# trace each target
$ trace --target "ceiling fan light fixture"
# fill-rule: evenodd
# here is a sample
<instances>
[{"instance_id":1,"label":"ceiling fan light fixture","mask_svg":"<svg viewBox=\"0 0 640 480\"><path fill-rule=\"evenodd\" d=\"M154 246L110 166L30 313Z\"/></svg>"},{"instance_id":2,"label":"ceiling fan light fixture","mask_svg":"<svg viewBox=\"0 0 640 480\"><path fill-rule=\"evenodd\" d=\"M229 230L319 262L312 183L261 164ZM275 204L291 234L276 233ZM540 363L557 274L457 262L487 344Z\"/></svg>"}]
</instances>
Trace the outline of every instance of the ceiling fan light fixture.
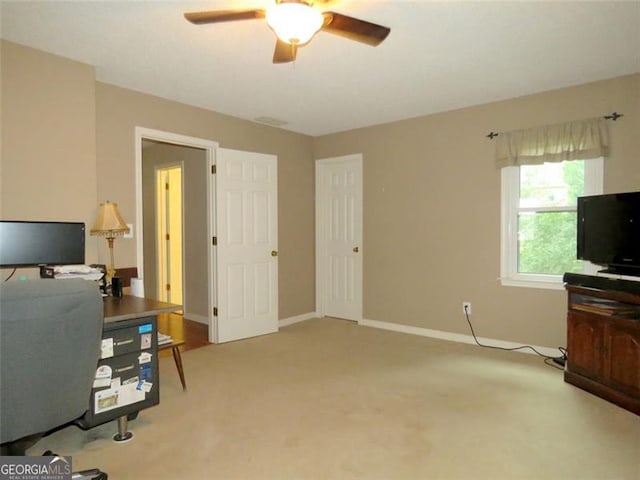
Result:
<instances>
[{"instance_id":1,"label":"ceiling fan light fixture","mask_svg":"<svg viewBox=\"0 0 640 480\"><path fill-rule=\"evenodd\" d=\"M302 45L308 42L322 26L324 22L324 18L320 12L307 4L300 2L281 2L268 9L266 13L266 20L268 25L282 41L291 44Z\"/></svg>"}]
</instances>

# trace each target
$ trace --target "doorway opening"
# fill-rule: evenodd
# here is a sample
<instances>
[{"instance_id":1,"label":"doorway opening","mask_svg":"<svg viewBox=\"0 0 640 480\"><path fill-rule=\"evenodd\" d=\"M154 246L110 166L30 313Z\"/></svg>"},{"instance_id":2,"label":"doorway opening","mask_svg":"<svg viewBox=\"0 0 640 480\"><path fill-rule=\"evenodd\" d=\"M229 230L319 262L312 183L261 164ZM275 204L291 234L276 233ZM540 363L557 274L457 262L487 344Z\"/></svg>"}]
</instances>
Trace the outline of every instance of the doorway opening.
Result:
<instances>
[{"instance_id":1,"label":"doorway opening","mask_svg":"<svg viewBox=\"0 0 640 480\"><path fill-rule=\"evenodd\" d=\"M182 305L184 318L207 325L209 342L214 341L216 327L213 310L216 300L216 261L210 240L214 236L215 216L215 183L210 173L215 162L215 151L218 145L213 141L139 127L135 128L136 144L136 244L137 270L143 282L145 296ZM180 184L181 207L174 207L174 201L170 199L169 217L176 210L182 213L181 228L171 226L172 221L168 221L170 240L180 238L181 248L167 247L166 242L157 242L156 218L159 211L166 220L168 213L161 208L156 190L159 172L177 167L181 167L180 181L170 178L170 183ZM154 148L160 153L153 162L151 154ZM181 266L176 266L175 259L181 260ZM161 246L165 249L165 255L160 255ZM157 288L161 281L165 288ZM182 230L182 235L172 231ZM167 296L166 283L170 285ZM164 275L164 280L157 279Z\"/></svg>"},{"instance_id":2,"label":"doorway opening","mask_svg":"<svg viewBox=\"0 0 640 480\"><path fill-rule=\"evenodd\" d=\"M278 331L277 228L277 156L218 148L216 142L165 132L136 127L136 240L138 272L142 272L145 296L156 298L156 282L151 280L156 264L155 222L147 226L156 213L155 170L149 175L146 150L158 146L164 150L179 151L182 164L183 262L183 318L207 324L210 343L219 343ZM174 156L171 162L164 162L162 169L178 164ZM150 195L145 181L150 175L153 190ZM198 161L186 157L191 154L197 155ZM152 213L148 213L148 205L153 205Z\"/></svg>"},{"instance_id":3,"label":"doorway opening","mask_svg":"<svg viewBox=\"0 0 640 480\"><path fill-rule=\"evenodd\" d=\"M158 299L165 302L183 305L183 202L183 201L182 163L172 166L156 168L156 225L157 279L156 291Z\"/></svg>"}]
</instances>

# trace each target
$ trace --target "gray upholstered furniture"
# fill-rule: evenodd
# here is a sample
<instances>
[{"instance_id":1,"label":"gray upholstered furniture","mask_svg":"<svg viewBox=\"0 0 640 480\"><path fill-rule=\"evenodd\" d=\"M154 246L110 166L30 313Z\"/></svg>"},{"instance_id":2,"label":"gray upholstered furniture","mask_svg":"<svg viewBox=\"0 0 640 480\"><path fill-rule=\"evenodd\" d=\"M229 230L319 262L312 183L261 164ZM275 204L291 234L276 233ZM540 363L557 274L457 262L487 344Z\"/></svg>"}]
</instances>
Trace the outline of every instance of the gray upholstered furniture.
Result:
<instances>
[{"instance_id":1,"label":"gray upholstered furniture","mask_svg":"<svg viewBox=\"0 0 640 480\"><path fill-rule=\"evenodd\" d=\"M103 319L103 302L97 283L80 279L14 280L0 284L0 435L3 451L18 455L25 447L23 439L42 434L73 421L88 409L91 390L99 357Z\"/></svg>"}]
</instances>

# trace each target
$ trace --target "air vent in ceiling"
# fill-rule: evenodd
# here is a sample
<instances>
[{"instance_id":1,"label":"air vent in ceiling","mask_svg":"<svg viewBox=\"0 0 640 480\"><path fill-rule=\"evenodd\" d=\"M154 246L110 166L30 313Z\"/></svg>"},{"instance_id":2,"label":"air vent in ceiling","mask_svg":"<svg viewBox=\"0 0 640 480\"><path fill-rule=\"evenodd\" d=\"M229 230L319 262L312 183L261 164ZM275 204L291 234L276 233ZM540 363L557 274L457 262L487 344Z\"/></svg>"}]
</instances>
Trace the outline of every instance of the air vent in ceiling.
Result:
<instances>
[{"instance_id":1,"label":"air vent in ceiling","mask_svg":"<svg viewBox=\"0 0 640 480\"><path fill-rule=\"evenodd\" d=\"M254 119L257 122L265 124L272 126L282 126L288 124L288 122L281 120L269 117L259 117Z\"/></svg>"}]
</instances>

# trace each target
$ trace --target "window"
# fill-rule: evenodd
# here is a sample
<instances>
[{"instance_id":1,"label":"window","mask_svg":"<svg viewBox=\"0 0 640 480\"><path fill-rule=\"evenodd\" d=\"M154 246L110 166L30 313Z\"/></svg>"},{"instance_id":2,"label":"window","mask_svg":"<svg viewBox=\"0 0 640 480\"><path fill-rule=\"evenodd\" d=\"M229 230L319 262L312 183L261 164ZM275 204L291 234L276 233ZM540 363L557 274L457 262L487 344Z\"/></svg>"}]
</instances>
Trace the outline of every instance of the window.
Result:
<instances>
[{"instance_id":1,"label":"window","mask_svg":"<svg viewBox=\"0 0 640 480\"><path fill-rule=\"evenodd\" d=\"M545 288L563 288L562 275L566 272L591 273L596 269L590 264L576 259L576 208L578 196L602 193L602 183L603 159L579 160L531 165L513 166L502 168L502 205L501 280L503 285L522 286Z\"/></svg>"}]
</instances>

